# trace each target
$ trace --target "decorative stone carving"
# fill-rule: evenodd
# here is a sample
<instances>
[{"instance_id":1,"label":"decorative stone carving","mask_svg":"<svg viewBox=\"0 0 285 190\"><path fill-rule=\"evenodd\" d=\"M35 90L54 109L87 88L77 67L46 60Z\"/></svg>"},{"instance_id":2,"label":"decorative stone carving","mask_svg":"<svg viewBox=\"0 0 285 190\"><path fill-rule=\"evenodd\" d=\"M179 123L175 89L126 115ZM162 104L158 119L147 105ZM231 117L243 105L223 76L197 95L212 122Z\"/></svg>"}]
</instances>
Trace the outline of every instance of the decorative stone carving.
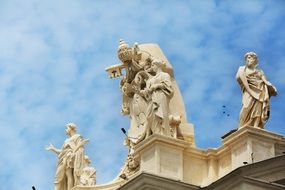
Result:
<instances>
[{"instance_id":1,"label":"decorative stone carving","mask_svg":"<svg viewBox=\"0 0 285 190\"><path fill-rule=\"evenodd\" d=\"M177 134L179 129L179 126L181 122L181 116L177 116L169 115L169 119L170 131L171 137L177 138Z\"/></svg>"},{"instance_id":2,"label":"decorative stone carving","mask_svg":"<svg viewBox=\"0 0 285 190\"><path fill-rule=\"evenodd\" d=\"M76 133L76 125L72 123L68 123L65 127L65 130L68 137L63 144L61 149L57 149L51 144L45 149L51 151L52 151L58 155L58 162L56 171L55 182L55 190L70 190L81 182L79 181L82 171L86 164L86 160L84 158L84 145L90 141L84 138L80 135Z\"/></svg>"},{"instance_id":3,"label":"decorative stone carving","mask_svg":"<svg viewBox=\"0 0 285 190\"><path fill-rule=\"evenodd\" d=\"M123 179L127 179L138 171L139 171L140 167L140 162L131 154L129 154L126 161L125 165L122 169L120 173L119 177Z\"/></svg>"},{"instance_id":4,"label":"decorative stone carving","mask_svg":"<svg viewBox=\"0 0 285 190\"><path fill-rule=\"evenodd\" d=\"M80 185L87 186L94 186L96 183L96 170L95 168L90 166L91 161L89 157L85 155L85 157L84 155L86 165L85 166L82 171L81 175L80 176Z\"/></svg>"},{"instance_id":5,"label":"decorative stone carving","mask_svg":"<svg viewBox=\"0 0 285 190\"><path fill-rule=\"evenodd\" d=\"M277 96L277 90L266 78L262 70L258 69L258 60L257 56L254 52L250 52L245 54L245 62L246 62L245 66L239 67L236 77L239 84L241 88L242 93L242 108L240 114L240 120L239 129L246 126L250 126L254 127L263 128L270 115L270 96Z\"/></svg>"},{"instance_id":6,"label":"decorative stone carving","mask_svg":"<svg viewBox=\"0 0 285 190\"><path fill-rule=\"evenodd\" d=\"M120 87L122 94L122 99L121 114L130 116L130 127L128 131L128 138L126 139L126 143L130 148L132 153L133 146L137 144L152 134L155 133L171 137L178 138L189 141L194 145L194 137L193 126L187 122L183 100L178 87L174 79L172 66L167 60L158 46L154 44L141 44L135 43L133 47L131 47L122 40L120 40L118 51L118 57L121 61L121 63L106 68L110 78L121 77ZM174 121L176 117L180 117L179 122ZM125 70L125 75L121 74L123 69Z\"/></svg>"}]
</instances>

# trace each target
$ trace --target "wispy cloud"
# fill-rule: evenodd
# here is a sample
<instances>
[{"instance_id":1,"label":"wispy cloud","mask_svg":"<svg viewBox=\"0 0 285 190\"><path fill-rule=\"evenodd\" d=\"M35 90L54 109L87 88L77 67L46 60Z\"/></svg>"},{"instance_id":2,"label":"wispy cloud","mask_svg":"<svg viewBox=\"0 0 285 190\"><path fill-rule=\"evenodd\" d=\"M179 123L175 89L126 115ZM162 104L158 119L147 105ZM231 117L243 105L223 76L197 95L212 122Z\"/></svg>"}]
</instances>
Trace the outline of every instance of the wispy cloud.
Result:
<instances>
[{"instance_id":1,"label":"wispy cloud","mask_svg":"<svg viewBox=\"0 0 285 190\"><path fill-rule=\"evenodd\" d=\"M0 129L0 148L4 153L0 158L0 181L3 189L13 189L17 190L28 189L33 185L42 190L52 189L57 156L44 150L49 141L60 147L66 137L63 128L64 124L71 121L77 123L80 133L91 141L86 149L98 172L98 183L110 181L118 172L125 158L126 149L122 144L124 138L119 129L129 125L128 118L120 115L121 95L119 91L119 80L109 80L104 68L118 62L116 53L119 38L123 38L130 44L135 42L144 43L154 42L159 44L174 68L175 76L185 101L189 121L195 125L196 144L203 148L219 146L219 137L237 125L241 103L241 92L235 80L236 69L243 63L243 54L248 51L256 51L260 59L260 66L269 78L279 89L279 96L272 98L272 115L268 125L268 130L285 133L283 126L285 109L283 105L285 101L284 92L285 57L284 53L285 45L284 37L285 31L285 2L281 0L272 1L268 0L256 1L252 0L242 1L135 1L40 1L30 0L25 2L13 0L0 2ZM222 114L224 104L230 116Z\"/></svg>"}]
</instances>

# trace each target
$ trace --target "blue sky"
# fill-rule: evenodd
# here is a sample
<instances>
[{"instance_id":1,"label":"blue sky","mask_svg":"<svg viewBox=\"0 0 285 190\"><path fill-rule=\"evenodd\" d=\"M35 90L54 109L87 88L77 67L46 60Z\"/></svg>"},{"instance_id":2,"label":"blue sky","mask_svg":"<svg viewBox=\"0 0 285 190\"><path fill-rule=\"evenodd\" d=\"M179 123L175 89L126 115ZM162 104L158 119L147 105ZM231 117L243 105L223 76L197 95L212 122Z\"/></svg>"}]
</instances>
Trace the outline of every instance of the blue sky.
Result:
<instances>
[{"instance_id":1,"label":"blue sky","mask_svg":"<svg viewBox=\"0 0 285 190\"><path fill-rule=\"evenodd\" d=\"M111 180L118 172L124 161L127 151L123 144L124 135L119 131L121 127L128 128L129 119L120 115L121 95L119 89L119 79L109 80L105 68L119 62L116 53L119 39L123 38L128 43L158 43L173 66L176 79L181 90L186 105L188 120L195 125L196 145L201 148L216 147L220 146L220 137L230 130L237 127L241 102L241 93L234 76L238 67L244 63L243 56L247 51L255 51L259 57L260 65L271 82L278 88L279 96L271 98L271 117L266 126L268 130L284 135L285 93L285 1L281 0L175 1L132 1L44 0L40 1L32 0L0 0L0 148L2 152L0 159L0 179L1 189L11 189L16 190L31 189L32 184L40 190L52 190L57 157L50 152L45 151L45 147L51 142L59 148L65 139L64 126L67 122L77 123L79 132L91 141L85 148L97 171L97 182L103 183ZM223 111L231 115L226 116Z\"/></svg>"}]
</instances>

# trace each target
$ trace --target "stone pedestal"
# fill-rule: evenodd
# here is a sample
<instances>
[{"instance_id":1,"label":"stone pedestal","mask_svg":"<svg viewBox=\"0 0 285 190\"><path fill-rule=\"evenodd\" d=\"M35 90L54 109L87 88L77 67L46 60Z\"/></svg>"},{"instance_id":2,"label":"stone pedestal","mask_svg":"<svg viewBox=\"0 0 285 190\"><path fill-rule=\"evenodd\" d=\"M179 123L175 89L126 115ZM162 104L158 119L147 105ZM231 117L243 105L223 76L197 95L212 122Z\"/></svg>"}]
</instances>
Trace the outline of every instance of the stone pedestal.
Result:
<instances>
[{"instance_id":1,"label":"stone pedestal","mask_svg":"<svg viewBox=\"0 0 285 190\"><path fill-rule=\"evenodd\" d=\"M204 188L240 167L246 165L259 162L263 160L267 160L282 154L285 152L285 137L259 128L246 127L240 129L224 138L220 147L204 150L193 147L192 143L182 140L154 134L134 147L134 157L140 161L140 171L138 172L127 180L118 179L108 184L97 185L93 187L75 187L74 190L111 190L120 189L119 187L123 185L127 187L129 182L142 174L149 174L152 176L158 176L185 184L192 185L190 189L200 187ZM149 182L143 182L147 184Z\"/></svg>"},{"instance_id":2,"label":"stone pedestal","mask_svg":"<svg viewBox=\"0 0 285 190\"><path fill-rule=\"evenodd\" d=\"M232 170L243 165L252 163L260 161L274 157L281 154L285 151L285 140L284 136L279 135L262 129L249 127L245 127L240 129L236 132L227 137L223 141L223 146L231 148L231 160L232 164L231 168Z\"/></svg>"},{"instance_id":3,"label":"stone pedestal","mask_svg":"<svg viewBox=\"0 0 285 190\"><path fill-rule=\"evenodd\" d=\"M285 137L259 128L246 127L241 129L240 129L224 138L221 147L204 150L193 147L191 143L177 139L166 137L159 135L154 135L142 142L134 148L134 154L140 161L141 165L140 172L144 172L182 181L191 184L199 186L206 186L212 183L239 167L249 164L257 162L277 156L281 154L285 151Z\"/></svg>"},{"instance_id":4,"label":"stone pedestal","mask_svg":"<svg viewBox=\"0 0 285 190\"><path fill-rule=\"evenodd\" d=\"M223 139L223 144L218 148L203 150L191 147L188 147L184 152L184 176L183 180L184 182L200 186L207 186L239 167L271 158L282 154L285 150L285 140L284 136L273 133L262 129L249 127L244 127Z\"/></svg>"},{"instance_id":5,"label":"stone pedestal","mask_svg":"<svg viewBox=\"0 0 285 190\"><path fill-rule=\"evenodd\" d=\"M154 134L149 138L144 141L135 147L134 148L134 157L140 157L140 161L141 165L140 168L140 172L144 172L173 179L183 181L183 160L184 150L188 147L190 147L191 143L181 140L163 136Z\"/></svg>"}]
</instances>

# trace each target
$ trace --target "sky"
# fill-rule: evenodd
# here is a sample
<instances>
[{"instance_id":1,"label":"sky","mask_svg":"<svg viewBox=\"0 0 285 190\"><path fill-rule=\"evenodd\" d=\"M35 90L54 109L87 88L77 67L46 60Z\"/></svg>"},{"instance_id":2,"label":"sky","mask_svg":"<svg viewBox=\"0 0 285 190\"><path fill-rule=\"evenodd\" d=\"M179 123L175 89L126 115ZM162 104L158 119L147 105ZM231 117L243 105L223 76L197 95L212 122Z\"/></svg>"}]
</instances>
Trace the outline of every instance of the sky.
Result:
<instances>
[{"instance_id":1,"label":"sky","mask_svg":"<svg viewBox=\"0 0 285 190\"><path fill-rule=\"evenodd\" d=\"M86 153L91 159L97 170L97 183L101 184L112 180L118 173L127 155L127 148L123 146L124 136L120 129L129 127L129 118L120 114L121 98L119 87L119 79L110 80L105 70L108 66L119 63L117 56L118 39L123 39L131 45L135 43L158 43L174 69L175 78L180 88L186 108L188 121L194 124L196 146L203 149L221 146L221 136L238 126L241 103L241 93L235 77L238 67L244 64L244 53L255 50L259 59L259 66L265 73L267 77L278 89L278 97L271 97L271 116L266 125L267 130L284 135L285 93L285 0L227 0L221 1L207 0L171 1L173 0L142 1L120 0L116 1L76 0L0 0L0 149L2 153L0 157L0 179L1 189L24 190L34 186L39 190L49 190L53 188L57 159L56 155L44 149L50 142L59 148L66 138L64 125L69 122L77 123L79 134L91 141L86 146Z\"/></svg>"}]
</instances>

